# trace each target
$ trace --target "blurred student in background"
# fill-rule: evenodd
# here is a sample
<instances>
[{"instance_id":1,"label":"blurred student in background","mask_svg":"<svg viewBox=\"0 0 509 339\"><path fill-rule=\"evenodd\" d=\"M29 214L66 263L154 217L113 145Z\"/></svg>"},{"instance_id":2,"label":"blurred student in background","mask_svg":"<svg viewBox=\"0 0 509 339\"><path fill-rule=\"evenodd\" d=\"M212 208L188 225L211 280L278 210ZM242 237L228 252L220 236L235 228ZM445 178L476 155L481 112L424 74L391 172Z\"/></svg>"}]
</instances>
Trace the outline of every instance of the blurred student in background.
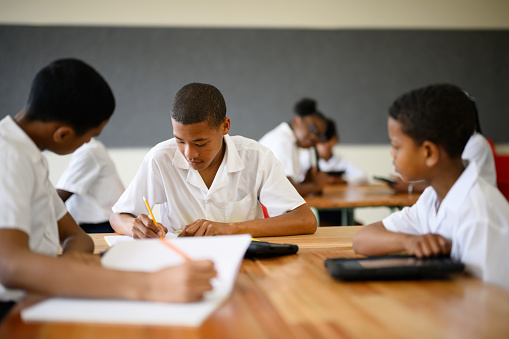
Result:
<instances>
[{"instance_id":1,"label":"blurred student in background","mask_svg":"<svg viewBox=\"0 0 509 339\"><path fill-rule=\"evenodd\" d=\"M90 142L86 143L74 152L68 167L59 180L56 186L58 194L65 203L71 215L86 233L113 233L114 231L109 222L112 207L123 193L124 187L115 166L104 145L93 137Z\"/></svg>"},{"instance_id":2,"label":"blurred student in background","mask_svg":"<svg viewBox=\"0 0 509 339\"><path fill-rule=\"evenodd\" d=\"M283 165L285 173L297 190L301 196L320 193L327 182L327 175L319 170L316 166L311 170L306 181L301 182L301 174L302 172L299 157L299 148L308 148L315 147L320 141L325 142L325 134L327 127L327 120L317 109L317 104L314 99L305 98L296 103L294 110L296 115L291 122L283 122L275 128L264 135L259 141L263 145L269 148Z\"/></svg>"},{"instance_id":3,"label":"blurred student in background","mask_svg":"<svg viewBox=\"0 0 509 339\"><path fill-rule=\"evenodd\" d=\"M367 177L365 171L358 167L349 160L340 154L336 146L339 142L339 135L337 131L335 122L331 119L327 119L327 129L325 135L327 141L320 142L316 145L316 149L312 148L304 149L299 150L300 163L302 172L302 179L303 181L316 162L318 157L318 168L327 174L327 182L330 184L362 184L367 182Z\"/></svg>"}]
</instances>

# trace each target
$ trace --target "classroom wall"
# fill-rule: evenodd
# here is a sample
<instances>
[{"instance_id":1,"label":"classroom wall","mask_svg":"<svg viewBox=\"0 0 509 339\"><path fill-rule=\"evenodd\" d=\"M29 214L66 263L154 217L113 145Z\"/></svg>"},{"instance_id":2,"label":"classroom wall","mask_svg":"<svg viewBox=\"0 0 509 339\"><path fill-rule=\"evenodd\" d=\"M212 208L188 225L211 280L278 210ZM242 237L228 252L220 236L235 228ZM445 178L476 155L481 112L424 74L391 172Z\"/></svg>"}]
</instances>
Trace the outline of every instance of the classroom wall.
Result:
<instances>
[{"instance_id":1,"label":"classroom wall","mask_svg":"<svg viewBox=\"0 0 509 339\"><path fill-rule=\"evenodd\" d=\"M509 29L509 2L504 0L448 0L414 1L401 0L383 1L376 0L352 1L348 0L260 1L253 2L229 0L213 1L175 1L155 0L137 1L119 0L78 2L65 0L0 0L0 25L11 25L26 27L57 27L64 28L69 26L86 27L120 27L199 28L258 29L345 30L432 30L449 30L457 32L474 31L491 33L496 30L503 33ZM392 172L392 161L389 156L389 147L387 143L350 143L346 140L346 144L338 146L343 154L372 174L385 175ZM149 147L115 148L109 150L126 185L131 179ZM61 157L48 153L52 181L56 181L67 165L69 157ZM365 222L378 219L389 212L376 210L371 213L359 213L366 216ZM498 152L509 152L508 142L500 142L496 144ZM507 78L499 80L507 88ZM5 46L0 48L0 54L6 53ZM1 112L2 116L16 112ZM115 129L113 124L106 128ZM18 79L8 79L14 83ZM28 57L31 51L27 48Z\"/></svg>"}]
</instances>

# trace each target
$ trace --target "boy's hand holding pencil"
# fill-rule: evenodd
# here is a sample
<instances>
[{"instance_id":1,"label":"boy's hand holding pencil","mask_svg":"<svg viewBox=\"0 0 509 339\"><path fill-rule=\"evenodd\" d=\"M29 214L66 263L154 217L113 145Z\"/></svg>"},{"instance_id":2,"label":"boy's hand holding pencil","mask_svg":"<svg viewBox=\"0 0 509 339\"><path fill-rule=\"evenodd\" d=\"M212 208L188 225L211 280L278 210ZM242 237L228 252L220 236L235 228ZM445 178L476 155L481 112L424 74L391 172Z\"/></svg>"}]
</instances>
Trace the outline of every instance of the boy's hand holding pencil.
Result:
<instances>
[{"instance_id":1,"label":"boy's hand holding pencil","mask_svg":"<svg viewBox=\"0 0 509 339\"><path fill-rule=\"evenodd\" d=\"M132 237L141 239L154 238L164 238L168 232L168 229L161 224L156 222L155 218L149 205L145 197L143 197L145 204L150 215L150 217L144 214L140 214L138 217L133 219L132 232Z\"/></svg>"}]
</instances>

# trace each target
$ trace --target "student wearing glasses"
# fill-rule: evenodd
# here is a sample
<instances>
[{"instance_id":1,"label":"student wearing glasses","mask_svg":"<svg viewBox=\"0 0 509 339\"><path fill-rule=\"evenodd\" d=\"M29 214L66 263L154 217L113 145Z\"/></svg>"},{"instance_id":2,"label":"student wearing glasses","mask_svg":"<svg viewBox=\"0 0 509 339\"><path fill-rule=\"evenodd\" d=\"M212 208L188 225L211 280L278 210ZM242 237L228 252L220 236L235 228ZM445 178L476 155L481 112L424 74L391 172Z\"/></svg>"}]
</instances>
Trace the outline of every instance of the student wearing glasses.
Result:
<instances>
[{"instance_id":1,"label":"student wearing glasses","mask_svg":"<svg viewBox=\"0 0 509 339\"><path fill-rule=\"evenodd\" d=\"M327 120L325 116L317 110L317 104L314 99L305 98L296 103L294 110L296 116L289 122L283 122L279 125L264 135L259 141L263 145L271 149L275 156L283 165L285 173L300 194L304 196L315 194L319 194L327 183L327 175L319 171L317 167L313 167L306 179L301 182L301 167L299 157L299 148L309 148L314 147L320 142L325 141L325 134L327 127Z\"/></svg>"}]
</instances>

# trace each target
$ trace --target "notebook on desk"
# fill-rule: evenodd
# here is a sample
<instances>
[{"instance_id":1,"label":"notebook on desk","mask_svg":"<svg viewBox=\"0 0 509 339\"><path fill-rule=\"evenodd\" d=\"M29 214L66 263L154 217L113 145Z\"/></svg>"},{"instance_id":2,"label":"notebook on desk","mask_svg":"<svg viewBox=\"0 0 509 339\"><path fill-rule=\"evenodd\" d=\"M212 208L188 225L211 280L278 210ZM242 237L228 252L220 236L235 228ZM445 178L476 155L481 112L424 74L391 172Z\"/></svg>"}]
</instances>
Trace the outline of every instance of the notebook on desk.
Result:
<instances>
[{"instance_id":1,"label":"notebook on desk","mask_svg":"<svg viewBox=\"0 0 509 339\"><path fill-rule=\"evenodd\" d=\"M446 278L449 274L464 271L464 266L461 262L455 261L447 257L439 258L424 258L420 259L414 256L389 255L354 259L336 258L326 259L324 263L330 274L335 278L350 281L373 280L401 280Z\"/></svg>"}]
</instances>

